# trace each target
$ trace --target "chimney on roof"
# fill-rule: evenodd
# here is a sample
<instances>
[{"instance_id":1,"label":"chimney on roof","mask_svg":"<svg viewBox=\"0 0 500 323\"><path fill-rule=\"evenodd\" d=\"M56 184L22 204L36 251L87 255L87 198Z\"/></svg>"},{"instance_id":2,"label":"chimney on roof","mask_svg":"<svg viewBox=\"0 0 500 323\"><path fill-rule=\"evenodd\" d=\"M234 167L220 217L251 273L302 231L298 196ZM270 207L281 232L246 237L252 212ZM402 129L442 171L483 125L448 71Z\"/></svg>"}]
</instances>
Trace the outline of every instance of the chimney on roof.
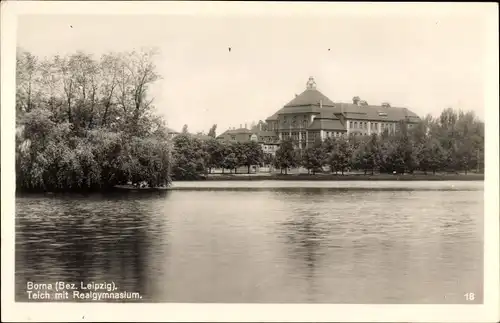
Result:
<instances>
[{"instance_id":1,"label":"chimney on roof","mask_svg":"<svg viewBox=\"0 0 500 323\"><path fill-rule=\"evenodd\" d=\"M242 128L242 124L240 124L240 128Z\"/></svg>"},{"instance_id":2,"label":"chimney on roof","mask_svg":"<svg viewBox=\"0 0 500 323\"><path fill-rule=\"evenodd\" d=\"M247 129L247 123L245 123L245 129Z\"/></svg>"}]
</instances>

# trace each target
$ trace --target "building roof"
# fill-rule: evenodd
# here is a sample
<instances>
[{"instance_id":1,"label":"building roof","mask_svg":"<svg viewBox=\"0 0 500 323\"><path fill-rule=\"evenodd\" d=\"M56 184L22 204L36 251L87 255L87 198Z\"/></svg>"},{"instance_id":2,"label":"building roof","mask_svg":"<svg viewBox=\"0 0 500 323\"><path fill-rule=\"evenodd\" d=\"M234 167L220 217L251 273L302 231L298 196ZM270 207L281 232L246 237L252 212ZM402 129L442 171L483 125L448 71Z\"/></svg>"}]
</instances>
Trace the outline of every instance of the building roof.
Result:
<instances>
[{"instance_id":1,"label":"building roof","mask_svg":"<svg viewBox=\"0 0 500 323\"><path fill-rule=\"evenodd\" d=\"M279 111L278 115L290 114L305 113L320 113L321 109L320 109L319 105L313 106L315 105L306 105L304 106L285 107Z\"/></svg>"},{"instance_id":2,"label":"building roof","mask_svg":"<svg viewBox=\"0 0 500 323\"><path fill-rule=\"evenodd\" d=\"M239 128L237 129L229 129L227 130L223 133L218 136L219 137L230 134L250 134L254 133L250 130L245 128Z\"/></svg>"},{"instance_id":3,"label":"building roof","mask_svg":"<svg viewBox=\"0 0 500 323\"><path fill-rule=\"evenodd\" d=\"M279 114L283 109L283 108L279 110L271 116L266 119L266 121L273 121L278 120L278 116Z\"/></svg>"},{"instance_id":4,"label":"building roof","mask_svg":"<svg viewBox=\"0 0 500 323\"><path fill-rule=\"evenodd\" d=\"M276 132L272 131L259 131L255 133L258 137L277 137L277 136Z\"/></svg>"},{"instance_id":5,"label":"building roof","mask_svg":"<svg viewBox=\"0 0 500 323\"><path fill-rule=\"evenodd\" d=\"M370 105L364 106L360 106L350 103L337 103L334 109L335 113L343 113L346 118L350 119L369 120L392 121L399 121L408 118L409 121L417 122L420 118L416 114L406 108L396 107L386 107Z\"/></svg>"},{"instance_id":6,"label":"building roof","mask_svg":"<svg viewBox=\"0 0 500 323\"><path fill-rule=\"evenodd\" d=\"M342 125L337 116L341 114L347 119L377 121L382 122L386 121L391 122L397 122L402 120L406 120L410 122L417 122L420 120L419 116L406 108L398 107L391 107L387 102L379 106L373 105L368 105L363 101L359 100L365 103L360 105L352 103L343 103L341 102L335 103L316 89L316 85L314 78L310 77L305 91L300 94L271 116L266 119L266 121L278 121L280 115L297 114L311 114L316 115L315 123L310 124L308 128L313 130L317 127L328 127L323 129L341 130L339 125ZM323 119L332 119L330 121L319 121Z\"/></svg>"},{"instance_id":7,"label":"building roof","mask_svg":"<svg viewBox=\"0 0 500 323\"><path fill-rule=\"evenodd\" d=\"M278 144L279 140L279 138L276 132L272 131L259 131L254 134L257 135L257 141L262 144L272 145L277 144ZM268 138L270 140L264 140L264 138Z\"/></svg>"},{"instance_id":8,"label":"building roof","mask_svg":"<svg viewBox=\"0 0 500 323\"><path fill-rule=\"evenodd\" d=\"M331 100L318 90L315 88L308 88L303 92L284 106L287 107L291 107L308 106L312 105L320 107L320 101L323 106L334 106L334 104Z\"/></svg>"},{"instance_id":9,"label":"building roof","mask_svg":"<svg viewBox=\"0 0 500 323\"><path fill-rule=\"evenodd\" d=\"M336 111L334 108L330 107L325 107L327 108L320 109L320 116L318 117L323 118L337 119L339 118L335 115Z\"/></svg>"},{"instance_id":10,"label":"building roof","mask_svg":"<svg viewBox=\"0 0 500 323\"><path fill-rule=\"evenodd\" d=\"M337 119L326 119L316 118L311 124L308 128L308 130L329 130L344 131L346 130L343 124Z\"/></svg>"}]
</instances>

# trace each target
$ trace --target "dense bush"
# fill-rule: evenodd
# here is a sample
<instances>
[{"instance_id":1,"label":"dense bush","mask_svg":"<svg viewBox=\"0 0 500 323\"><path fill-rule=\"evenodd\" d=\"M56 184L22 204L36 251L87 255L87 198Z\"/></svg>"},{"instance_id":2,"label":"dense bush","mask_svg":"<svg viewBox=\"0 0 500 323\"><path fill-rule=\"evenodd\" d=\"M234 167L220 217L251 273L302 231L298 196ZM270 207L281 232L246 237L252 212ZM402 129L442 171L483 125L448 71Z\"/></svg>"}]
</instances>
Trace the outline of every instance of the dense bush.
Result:
<instances>
[{"instance_id":1,"label":"dense bush","mask_svg":"<svg viewBox=\"0 0 500 323\"><path fill-rule=\"evenodd\" d=\"M151 186L170 184L171 154L171 144L168 140L163 120L155 115L151 100L147 99L147 86L158 79L150 53L126 53L105 55L99 60L81 52L62 58L58 56L41 61L29 53L19 51L17 59L16 142L16 174L17 190L94 190L105 189L118 184L146 182Z\"/></svg>"}]
</instances>

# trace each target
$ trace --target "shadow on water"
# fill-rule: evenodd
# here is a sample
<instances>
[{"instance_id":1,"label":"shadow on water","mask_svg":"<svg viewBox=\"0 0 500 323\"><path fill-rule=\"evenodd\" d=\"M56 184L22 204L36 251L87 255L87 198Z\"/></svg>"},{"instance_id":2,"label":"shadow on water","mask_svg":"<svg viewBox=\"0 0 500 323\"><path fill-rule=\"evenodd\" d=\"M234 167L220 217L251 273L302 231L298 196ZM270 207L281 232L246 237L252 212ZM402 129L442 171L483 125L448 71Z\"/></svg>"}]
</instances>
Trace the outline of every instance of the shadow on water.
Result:
<instances>
[{"instance_id":1,"label":"shadow on water","mask_svg":"<svg viewBox=\"0 0 500 323\"><path fill-rule=\"evenodd\" d=\"M165 250L166 219L160 218L154 209L154 199L167 197L167 193L151 193L127 194L82 195L64 194L50 195L50 199L31 195L29 199L17 198L16 231L16 301L27 301L26 286L27 282L55 284L56 280L69 283L84 284L93 282L100 283L114 281L119 291L139 292L145 301L151 297L153 285L149 278L151 250Z\"/></svg>"},{"instance_id":2,"label":"shadow on water","mask_svg":"<svg viewBox=\"0 0 500 323\"><path fill-rule=\"evenodd\" d=\"M114 281L121 291L140 292L145 302L295 303L358 303L372 304L395 303L467 303L463 298L464 291L476 293L476 304L482 301L483 191L470 192L464 186L459 190L364 189L321 187L198 187L194 186L172 191L137 191L86 195L64 194L24 195L16 197L16 301L27 301L26 282L53 283L60 279L68 282L91 281Z\"/></svg>"}]
</instances>

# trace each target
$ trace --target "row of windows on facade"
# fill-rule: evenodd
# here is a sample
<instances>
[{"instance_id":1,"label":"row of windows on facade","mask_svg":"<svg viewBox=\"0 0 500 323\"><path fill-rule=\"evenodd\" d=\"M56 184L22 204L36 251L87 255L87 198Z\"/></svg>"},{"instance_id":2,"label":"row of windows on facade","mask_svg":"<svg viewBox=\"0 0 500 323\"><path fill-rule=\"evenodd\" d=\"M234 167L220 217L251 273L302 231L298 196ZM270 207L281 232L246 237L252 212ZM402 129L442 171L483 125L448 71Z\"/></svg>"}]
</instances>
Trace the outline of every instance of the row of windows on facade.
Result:
<instances>
[{"instance_id":1,"label":"row of windows on facade","mask_svg":"<svg viewBox=\"0 0 500 323\"><path fill-rule=\"evenodd\" d=\"M361 129L367 129L370 122L364 122L360 121L359 123L356 121L349 121L349 124L350 128ZM391 123L380 123L381 129L392 127L395 127L395 124ZM379 123L375 122L371 122L370 128L373 129L378 130L378 127Z\"/></svg>"},{"instance_id":2,"label":"row of windows on facade","mask_svg":"<svg viewBox=\"0 0 500 323\"><path fill-rule=\"evenodd\" d=\"M274 141L272 137L262 137L262 141L266 142L270 142ZM236 140L236 136L235 135L231 135L231 140ZM251 136L249 136L249 140L251 140Z\"/></svg>"},{"instance_id":3,"label":"row of windows on facade","mask_svg":"<svg viewBox=\"0 0 500 323\"><path fill-rule=\"evenodd\" d=\"M368 129L369 122L365 122L349 121L350 128L355 129ZM381 131L387 129L394 132L397 126L396 123L380 123ZM335 137L343 135L341 132L326 132L328 138L333 136ZM370 126L371 129L378 130L379 123L372 122ZM299 137L297 132L292 132L292 138L298 141ZM271 142L273 139L270 137L265 137L263 141ZM365 132L363 133L356 133L353 135L369 135ZM316 133L310 133L315 139L318 134ZM236 136L232 135L230 140L236 140ZM302 132L302 138L306 138L305 132ZM290 136L286 133L284 133L285 138L288 138ZM409 124L408 127L412 129L413 124ZM274 129L273 124L271 124L271 129ZM251 139L251 136L248 137Z\"/></svg>"},{"instance_id":4,"label":"row of windows on facade","mask_svg":"<svg viewBox=\"0 0 500 323\"><path fill-rule=\"evenodd\" d=\"M349 121L349 124L350 128L363 129L367 129L370 122L354 121ZM381 129L387 128L393 126L391 127L396 127L395 123L380 123ZM378 122L371 122L371 129L373 129L378 130L379 124ZM277 128L273 122L269 126L270 131L271 130L277 130ZM307 120L302 120L302 125L305 129L307 126ZM293 120L291 125L296 125L295 120ZM285 125L286 123L286 116L283 122Z\"/></svg>"},{"instance_id":5,"label":"row of windows on facade","mask_svg":"<svg viewBox=\"0 0 500 323\"><path fill-rule=\"evenodd\" d=\"M350 128L361 129L367 129L369 122L365 122L349 121L349 124ZM391 127L394 132L398 126L399 127L400 126L395 123L380 123L381 129L391 129ZM373 129L378 130L378 127L379 123L375 122L371 122L370 128ZM408 127L411 128L413 124L409 124Z\"/></svg>"},{"instance_id":6,"label":"row of windows on facade","mask_svg":"<svg viewBox=\"0 0 500 323\"><path fill-rule=\"evenodd\" d=\"M300 137L304 142L307 138L311 139L315 139L321 136L319 132L308 132L308 136L306 137L306 132L301 132L301 134L299 138L299 133L297 132L292 132L290 136L290 133L283 133L283 138L286 139L291 138L294 140L299 140ZM326 131L325 132L326 137L340 137L344 134L342 132Z\"/></svg>"}]
</instances>

